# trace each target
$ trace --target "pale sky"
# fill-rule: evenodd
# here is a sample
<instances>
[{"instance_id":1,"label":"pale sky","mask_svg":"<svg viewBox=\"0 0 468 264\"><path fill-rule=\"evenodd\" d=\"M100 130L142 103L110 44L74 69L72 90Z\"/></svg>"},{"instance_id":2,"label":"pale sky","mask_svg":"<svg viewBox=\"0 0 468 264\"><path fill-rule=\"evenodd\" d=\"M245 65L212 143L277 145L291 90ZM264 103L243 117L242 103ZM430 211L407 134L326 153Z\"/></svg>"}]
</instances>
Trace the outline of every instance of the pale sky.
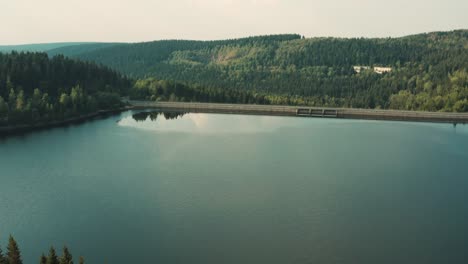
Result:
<instances>
[{"instance_id":1,"label":"pale sky","mask_svg":"<svg viewBox=\"0 0 468 264\"><path fill-rule=\"evenodd\" d=\"M0 45L13 44L80 41L119 42L135 42L165 39L189 39L206 40L235 38L256 35L287 33L298 33L307 37L322 36L353 37L376 37L399 36L418 33L468 28L468 0L282 0L0 0Z\"/></svg>"}]
</instances>

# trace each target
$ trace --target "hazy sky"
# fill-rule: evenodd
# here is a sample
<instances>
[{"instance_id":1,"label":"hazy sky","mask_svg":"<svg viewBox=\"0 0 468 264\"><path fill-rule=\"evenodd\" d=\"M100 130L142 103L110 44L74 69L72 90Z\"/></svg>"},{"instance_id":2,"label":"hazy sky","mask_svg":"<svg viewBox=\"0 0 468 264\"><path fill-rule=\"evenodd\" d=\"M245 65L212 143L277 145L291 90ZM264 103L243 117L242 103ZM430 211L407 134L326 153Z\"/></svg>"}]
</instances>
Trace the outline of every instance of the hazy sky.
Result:
<instances>
[{"instance_id":1,"label":"hazy sky","mask_svg":"<svg viewBox=\"0 0 468 264\"><path fill-rule=\"evenodd\" d=\"M424 32L468 28L468 0L286 0L0 0L0 44L43 43L47 42L96 41L108 42L113 41L134 42L164 39L220 39L279 33L297 33L310 37L314 36L375 37L398 36Z\"/></svg>"}]
</instances>

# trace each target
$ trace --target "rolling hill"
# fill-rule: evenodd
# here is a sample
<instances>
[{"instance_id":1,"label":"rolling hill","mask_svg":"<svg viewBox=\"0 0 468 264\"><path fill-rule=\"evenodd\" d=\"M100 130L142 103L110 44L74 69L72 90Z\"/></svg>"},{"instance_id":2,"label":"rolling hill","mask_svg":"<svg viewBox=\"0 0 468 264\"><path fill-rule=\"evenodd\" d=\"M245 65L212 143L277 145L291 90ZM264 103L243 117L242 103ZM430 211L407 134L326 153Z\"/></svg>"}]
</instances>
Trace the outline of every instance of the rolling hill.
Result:
<instances>
[{"instance_id":1,"label":"rolling hill","mask_svg":"<svg viewBox=\"0 0 468 264\"><path fill-rule=\"evenodd\" d=\"M50 56L54 56L60 54L67 56L74 56L79 54L93 51L102 48L110 47L121 43L106 43L84 42L65 42L61 43L53 43L35 44L13 45L0 45L0 53L9 53L13 51L20 52L47 52Z\"/></svg>"},{"instance_id":2,"label":"rolling hill","mask_svg":"<svg viewBox=\"0 0 468 264\"><path fill-rule=\"evenodd\" d=\"M258 94L269 97L268 103L355 107L364 108L388 108L412 110L443 111L468 111L468 30L456 30L448 32L436 32L414 35L398 38L306 38L296 34L262 36L228 40L212 41L168 40L130 44L108 43L94 43L64 46L47 51L49 55L63 54L70 57L105 65L134 79L152 79L144 83L149 85L156 80L178 81L185 84L215 91L224 90L236 93L247 91L253 98ZM157 94L148 95L152 98L159 98ZM245 97L236 101L246 102Z\"/></svg>"},{"instance_id":3,"label":"rolling hill","mask_svg":"<svg viewBox=\"0 0 468 264\"><path fill-rule=\"evenodd\" d=\"M58 55L63 55L69 57L73 57L90 52L93 52L101 49L108 48L118 45L127 45L123 43L82 43L80 44L63 46L47 50L47 54L52 57Z\"/></svg>"},{"instance_id":4,"label":"rolling hill","mask_svg":"<svg viewBox=\"0 0 468 264\"><path fill-rule=\"evenodd\" d=\"M53 43L35 44L13 45L0 45L0 52L5 53L12 52L10 51L25 52L43 52L48 51L54 49L70 46L85 44L86 43L78 42L65 42L63 43Z\"/></svg>"}]
</instances>

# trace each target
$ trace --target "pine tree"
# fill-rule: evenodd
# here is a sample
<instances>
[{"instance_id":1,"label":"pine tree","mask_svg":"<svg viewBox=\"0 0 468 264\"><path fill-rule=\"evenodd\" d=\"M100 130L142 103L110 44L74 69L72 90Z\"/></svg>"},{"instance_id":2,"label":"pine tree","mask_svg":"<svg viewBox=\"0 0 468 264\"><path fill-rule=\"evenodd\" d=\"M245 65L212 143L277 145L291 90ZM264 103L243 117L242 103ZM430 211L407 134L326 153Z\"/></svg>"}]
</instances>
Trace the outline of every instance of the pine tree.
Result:
<instances>
[{"instance_id":1,"label":"pine tree","mask_svg":"<svg viewBox=\"0 0 468 264\"><path fill-rule=\"evenodd\" d=\"M0 249L0 264L7 264L7 259L3 254L1 247Z\"/></svg>"},{"instance_id":2,"label":"pine tree","mask_svg":"<svg viewBox=\"0 0 468 264\"><path fill-rule=\"evenodd\" d=\"M49 256L48 254L47 262L45 263L50 264L59 264L58 257L57 257L55 249L52 246L49 251Z\"/></svg>"},{"instance_id":3,"label":"pine tree","mask_svg":"<svg viewBox=\"0 0 468 264\"><path fill-rule=\"evenodd\" d=\"M8 251L7 256L8 264L22 264L22 262L19 248L16 241L14 239L10 234L9 240Z\"/></svg>"},{"instance_id":4,"label":"pine tree","mask_svg":"<svg viewBox=\"0 0 468 264\"><path fill-rule=\"evenodd\" d=\"M8 112L8 105L3 98L3 97L0 96L0 117L2 117L2 116L7 114Z\"/></svg>"},{"instance_id":5,"label":"pine tree","mask_svg":"<svg viewBox=\"0 0 468 264\"><path fill-rule=\"evenodd\" d=\"M66 246L63 249L63 254L61 258L60 259L60 264L73 264L73 259L71 254Z\"/></svg>"},{"instance_id":6,"label":"pine tree","mask_svg":"<svg viewBox=\"0 0 468 264\"><path fill-rule=\"evenodd\" d=\"M26 105L25 95L23 90L20 90L17 96L16 101L16 110L20 112L25 110L25 103Z\"/></svg>"},{"instance_id":7,"label":"pine tree","mask_svg":"<svg viewBox=\"0 0 468 264\"><path fill-rule=\"evenodd\" d=\"M8 100L8 104L10 108L10 111L13 111L14 109L15 104L16 106L16 94L14 89L12 88L11 88L9 93Z\"/></svg>"},{"instance_id":8,"label":"pine tree","mask_svg":"<svg viewBox=\"0 0 468 264\"><path fill-rule=\"evenodd\" d=\"M40 258L40 264L47 264L47 258L43 253Z\"/></svg>"}]
</instances>

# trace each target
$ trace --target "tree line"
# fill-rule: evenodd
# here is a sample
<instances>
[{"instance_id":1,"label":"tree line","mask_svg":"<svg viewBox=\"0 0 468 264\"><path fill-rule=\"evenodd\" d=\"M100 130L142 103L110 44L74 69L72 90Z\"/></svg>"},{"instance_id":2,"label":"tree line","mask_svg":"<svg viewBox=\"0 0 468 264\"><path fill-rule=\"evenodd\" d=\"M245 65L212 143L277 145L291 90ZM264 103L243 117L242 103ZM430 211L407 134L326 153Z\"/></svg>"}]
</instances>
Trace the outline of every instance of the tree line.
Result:
<instances>
[{"instance_id":1,"label":"tree line","mask_svg":"<svg viewBox=\"0 0 468 264\"><path fill-rule=\"evenodd\" d=\"M16 53L0 54L0 126L45 123L84 115L105 109L113 109L121 106L120 97L127 95L134 99L169 101L259 104L298 105L316 106L462 112L468 112L468 29L450 32L439 32L399 38L375 39L304 38L299 35L264 36L222 41L162 41L132 44L117 44L103 47L75 57L107 65L67 58L62 55L51 57L44 53ZM354 65L392 67L391 73L378 74L371 70L364 70L358 73L353 70Z\"/></svg>"},{"instance_id":2,"label":"tree line","mask_svg":"<svg viewBox=\"0 0 468 264\"><path fill-rule=\"evenodd\" d=\"M296 103L300 104L330 106L437 111L457 111L462 112L468 110L467 98L468 82L466 76L468 65L468 29L449 32L437 32L398 38L370 39L360 38L343 39L339 38L302 38L298 35L284 35L212 42L188 41L163 41L115 46L77 55L78 58L102 63L127 75L140 79L152 78L181 83L200 90L200 96L195 92L195 99L201 97L203 101L271 103L276 104ZM356 73L352 67L357 65L391 67L393 71L383 74L378 74L370 70ZM194 100L176 92L173 94L182 101Z\"/></svg>"},{"instance_id":3,"label":"tree line","mask_svg":"<svg viewBox=\"0 0 468 264\"><path fill-rule=\"evenodd\" d=\"M18 244L10 234L6 253L4 255L0 245L0 264L23 264L23 262ZM39 264L73 264L73 257L71 253L68 248L64 246L62 251L62 255L58 256L54 248L51 247L47 256L43 254L39 258ZM84 264L84 259L81 255L78 260L78 264Z\"/></svg>"},{"instance_id":4,"label":"tree line","mask_svg":"<svg viewBox=\"0 0 468 264\"><path fill-rule=\"evenodd\" d=\"M264 104L287 105L319 105L338 106L342 103L334 98L324 97L309 97L272 94L263 92L229 89L222 89L205 87L198 85L193 85L181 82L162 80L151 78L136 81L129 93L130 99L137 100L164 101L195 102L228 103L251 104Z\"/></svg>"},{"instance_id":5,"label":"tree line","mask_svg":"<svg viewBox=\"0 0 468 264\"><path fill-rule=\"evenodd\" d=\"M445 86L429 87L416 79L417 84L415 93L405 90L401 90L397 93L390 92L380 93L374 90L366 90L355 95L351 94L346 97L334 97L326 94L310 96L270 93L263 91L213 88L179 82L150 78L136 81L129 93L131 99L140 100L167 101L194 102L231 103L252 104L291 105L337 107L350 107L407 110L442 111L468 112L468 71L461 70L449 76L449 83ZM365 72L361 74L371 78L377 74L370 72Z\"/></svg>"},{"instance_id":6,"label":"tree line","mask_svg":"<svg viewBox=\"0 0 468 264\"><path fill-rule=\"evenodd\" d=\"M126 93L131 86L132 81L111 69L91 63L74 60L60 56L50 58L44 53L19 53L14 52L6 54L0 54L0 125L32 124L59 120L87 114L103 109L112 109L120 106L120 94Z\"/></svg>"}]
</instances>

